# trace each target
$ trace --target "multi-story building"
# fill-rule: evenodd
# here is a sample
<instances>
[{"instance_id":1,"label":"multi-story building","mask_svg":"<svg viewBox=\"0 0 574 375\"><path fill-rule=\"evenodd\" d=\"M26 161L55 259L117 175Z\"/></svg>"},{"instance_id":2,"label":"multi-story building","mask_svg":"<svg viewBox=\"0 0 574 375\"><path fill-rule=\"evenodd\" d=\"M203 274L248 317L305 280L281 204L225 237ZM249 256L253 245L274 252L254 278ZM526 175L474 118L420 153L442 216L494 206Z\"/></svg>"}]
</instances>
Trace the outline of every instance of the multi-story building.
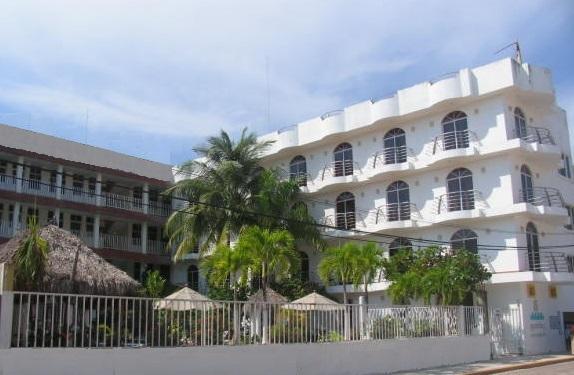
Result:
<instances>
[{"instance_id":1,"label":"multi-story building","mask_svg":"<svg viewBox=\"0 0 574 375\"><path fill-rule=\"evenodd\" d=\"M324 233L328 242L335 244L354 239L376 241L383 244L390 257L399 248L414 248L434 242L455 251L460 248L476 251L483 263L493 275L487 286L487 302L490 307L518 312L524 339L521 345L528 352L540 352L564 348L563 324L574 323L574 229L573 225L574 187L572 178L569 136L565 112L557 105L550 70L506 59L472 69L467 69L401 90L388 97L359 103L263 136L259 139L276 141L265 156L265 166L282 168L301 185L309 210L318 222L325 224ZM386 292L388 285L382 278L370 286L372 303L391 304ZM317 280L314 270L321 255L308 249L311 278ZM331 285L327 291L341 295L341 285ZM360 291L356 290L349 298L356 303Z\"/></svg>"}]
</instances>

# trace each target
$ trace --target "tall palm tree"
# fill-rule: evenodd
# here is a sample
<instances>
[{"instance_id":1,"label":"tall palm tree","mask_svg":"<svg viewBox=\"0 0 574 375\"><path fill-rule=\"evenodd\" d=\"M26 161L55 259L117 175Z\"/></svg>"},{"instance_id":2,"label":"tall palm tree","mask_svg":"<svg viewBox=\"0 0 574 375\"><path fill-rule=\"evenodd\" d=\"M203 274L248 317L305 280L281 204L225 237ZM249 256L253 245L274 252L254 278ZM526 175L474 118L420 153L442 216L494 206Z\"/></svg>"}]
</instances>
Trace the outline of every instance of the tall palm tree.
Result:
<instances>
[{"instance_id":1,"label":"tall palm tree","mask_svg":"<svg viewBox=\"0 0 574 375\"><path fill-rule=\"evenodd\" d=\"M357 251L354 255L355 260L354 265L354 271L353 284L355 288L358 288L361 284L364 289L365 301L367 305L369 302L368 285L374 281L381 267L383 256L383 249L377 246L377 244L373 242L369 242L362 245L357 248Z\"/></svg>"},{"instance_id":2,"label":"tall palm tree","mask_svg":"<svg viewBox=\"0 0 574 375\"><path fill-rule=\"evenodd\" d=\"M31 216L28 221L27 230L24 238L17 250L15 257L15 277L17 286L24 289L29 290L35 288L40 281L45 268L45 264L48 254L48 242L40 236L40 227L36 216Z\"/></svg>"},{"instance_id":3,"label":"tall palm tree","mask_svg":"<svg viewBox=\"0 0 574 375\"><path fill-rule=\"evenodd\" d=\"M359 251L359 246L353 242L348 242L343 245L336 247L330 247L326 249L322 258L318 266L318 275L325 284L329 284L333 282L343 285L343 297L344 303L347 303L347 285L352 284L355 279L356 274L357 254Z\"/></svg>"},{"instance_id":4,"label":"tall palm tree","mask_svg":"<svg viewBox=\"0 0 574 375\"><path fill-rule=\"evenodd\" d=\"M181 167L179 173L190 178L183 179L166 192L176 199L180 198L187 202L183 208L174 212L169 218L166 224L166 232L169 238L169 246L176 245L174 257L179 259L202 243L201 252L216 244L229 244L232 238L246 225L255 224L255 217L248 212L258 191L263 170L259 163L263 152L272 142L258 142L256 136L244 129L238 141L233 141L225 131L221 131L220 136L208 138L206 145L193 149L198 155L198 159L186 162Z\"/></svg>"},{"instance_id":5,"label":"tall palm tree","mask_svg":"<svg viewBox=\"0 0 574 375\"><path fill-rule=\"evenodd\" d=\"M249 268L251 261L248 253L241 248L232 248L226 245L220 244L209 254L200 260L200 268L210 284L220 286L227 284L233 291L233 300L237 301L237 287L246 283L248 278Z\"/></svg>"},{"instance_id":6,"label":"tall palm tree","mask_svg":"<svg viewBox=\"0 0 574 375\"><path fill-rule=\"evenodd\" d=\"M300 258L295 248L295 241L291 233L286 230L272 230L255 226L243 229L236 246L237 251L247 254L250 259L250 270L253 275L260 278L264 301L266 301L266 291L272 281L280 282L280 281L298 273L300 266Z\"/></svg>"}]
</instances>

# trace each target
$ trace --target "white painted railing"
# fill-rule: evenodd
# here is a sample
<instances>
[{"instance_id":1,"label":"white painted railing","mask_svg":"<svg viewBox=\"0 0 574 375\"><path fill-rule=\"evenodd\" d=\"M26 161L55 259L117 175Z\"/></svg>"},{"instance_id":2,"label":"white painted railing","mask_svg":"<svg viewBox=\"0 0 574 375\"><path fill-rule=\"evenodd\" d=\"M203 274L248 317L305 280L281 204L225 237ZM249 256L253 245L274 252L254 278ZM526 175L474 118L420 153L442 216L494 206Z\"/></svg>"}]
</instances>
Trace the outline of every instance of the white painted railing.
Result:
<instances>
[{"instance_id":1,"label":"white painted railing","mask_svg":"<svg viewBox=\"0 0 574 375\"><path fill-rule=\"evenodd\" d=\"M11 223L7 221L0 221L0 237L7 238L11 238L13 234L13 230L12 223Z\"/></svg>"},{"instance_id":2,"label":"white painted railing","mask_svg":"<svg viewBox=\"0 0 574 375\"><path fill-rule=\"evenodd\" d=\"M139 238L133 238L126 236L111 234L100 234L100 248L106 248L120 250L138 252L142 252L141 239Z\"/></svg>"},{"instance_id":3,"label":"white painted railing","mask_svg":"<svg viewBox=\"0 0 574 375\"><path fill-rule=\"evenodd\" d=\"M147 243L147 253L157 255L169 255L170 253L169 249L167 249L167 245L166 242L162 241L154 240L148 240Z\"/></svg>"},{"instance_id":4,"label":"white painted railing","mask_svg":"<svg viewBox=\"0 0 574 375\"><path fill-rule=\"evenodd\" d=\"M166 347L265 344L318 343L432 337L483 335L487 332L484 310L480 307L444 306L409 307L386 307L362 304L312 304L179 300L166 300L145 298L14 292L12 304L12 336L11 347L74 347L94 348L103 347ZM5 293L3 302L9 297Z\"/></svg>"},{"instance_id":5,"label":"white painted railing","mask_svg":"<svg viewBox=\"0 0 574 375\"><path fill-rule=\"evenodd\" d=\"M63 200L75 202L95 205L97 202L97 197L94 191L87 191L80 189L69 188L61 189L61 196Z\"/></svg>"}]
</instances>

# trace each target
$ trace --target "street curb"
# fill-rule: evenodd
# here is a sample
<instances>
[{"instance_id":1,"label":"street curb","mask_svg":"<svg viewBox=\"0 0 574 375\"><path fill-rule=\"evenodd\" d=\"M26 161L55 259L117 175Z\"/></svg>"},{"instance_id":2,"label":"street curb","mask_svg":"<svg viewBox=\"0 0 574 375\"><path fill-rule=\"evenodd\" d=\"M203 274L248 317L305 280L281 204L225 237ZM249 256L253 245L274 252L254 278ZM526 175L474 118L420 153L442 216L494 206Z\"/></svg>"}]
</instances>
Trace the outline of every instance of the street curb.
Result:
<instances>
[{"instance_id":1,"label":"street curb","mask_svg":"<svg viewBox=\"0 0 574 375\"><path fill-rule=\"evenodd\" d=\"M547 359L536 360L531 362L501 366L496 368L488 369L477 370L463 373L465 375L483 375L494 374L517 370L522 369L526 369L539 367L561 363L574 361L574 355L572 356L563 358Z\"/></svg>"}]
</instances>

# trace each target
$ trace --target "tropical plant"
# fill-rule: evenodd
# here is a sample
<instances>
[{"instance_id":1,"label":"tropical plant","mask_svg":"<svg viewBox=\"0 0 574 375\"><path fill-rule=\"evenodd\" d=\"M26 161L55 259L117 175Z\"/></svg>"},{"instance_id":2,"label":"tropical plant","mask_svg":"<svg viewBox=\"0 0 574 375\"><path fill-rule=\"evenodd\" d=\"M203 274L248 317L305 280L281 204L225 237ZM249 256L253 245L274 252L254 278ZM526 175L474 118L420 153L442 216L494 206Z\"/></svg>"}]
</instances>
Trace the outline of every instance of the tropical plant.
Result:
<instances>
[{"instance_id":1,"label":"tropical plant","mask_svg":"<svg viewBox=\"0 0 574 375\"><path fill-rule=\"evenodd\" d=\"M343 245L338 247L330 247L326 249L318 266L318 272L319 276L326 285L334 283L342 284L343 288L343 299L345 304L347 301L347 286L353 283L356 279L356 274L357 254L359 251L359 245L353 242L348 242Z\"/></svg>"},{"instance_id":2,"label":"tropical plant","mask_svg":"<svg viewBox=\"0 0 574 375\"><path fill-rule=\"evenodd\" d=\"M202 258L200 262L200 268L202 272L206 277L210 285L218 287L226 286L233 291L233 301L237 300L237 292L239 288L244 287L248 283L249 269L251 262L250 255L245 248L237 247L233 248L226 245L220 244L208 255Z\"/></svg>"},{"instance_id":3,"label":"tropical plant","mask_svg":"<svg viewBox=\"0 0 574 375\"><path fill-rule=\"evenodd\" d=\"M295 249L294 238L287 230L273 230L261 228L257 226L253 226L244 229L240 235L236 248L240 252L245 253L250 260L249 269L252 276L260 278L264 301L266 301L267 296L266 291L269 287L271 281L281 281L297 274L300 267L300 260L299 255Z\"/></svg>"},{"instance_id":4,"label":"tropical plant","mask_svg":"<svg viewBox=\"0 0 574 375\"><path fill-rule=\"evenodd\" d=\"M216 244L229 244L232 237L237 235L244 226L256 223L256 218L249 211L259 190L261 176L263 169L259 164L262 153L272 142L258 142L256 136L244 129L238 141L232 140L226 132L222 130L218 137L209 137L206 145L193 149L198 155L198 159L186 162L181 167L179 173L190 178L183 179L165 192L177 199L182 199L187 202L183 208L174 212L169 218L166 224L166 230L170 244L176 247L174 257L178 259L199 246L202 253Z\"/></svg>"},{"instance_id":5,"label":"tropical plant","mask_svg":"<svg viewBox=\"0 0 574 375\"><path fill-rule=\"evenodd\" d=\"M160 272L157 270L152 271L147 271L144 283L144 288L145 294L149 297L153 298L157 298L161 297L164 291L166 284L166 279L162 277Z\"/></svg>"},{"instance_id":6,"label":"tropical plant","mask_svg":"<svg viewBox=\"0 0 574 375\"><path fill-rule=\"evenodd\" d=\"M492 276L481 263L477 254L462 249L450 253L438 247L431 247L422 249L408 255L404 251L382 262L386 279L390 281L389 293L395 303L405 303L421 298L425 303L429 303L434 296L438 304L449 305L462 304L468 296L481 291L484 283Z\"/></svg>"},{"instance_id":7,"label":"tropical plant","mask_svg":"<svg viewBox=\"0 0 574 375\"><path fill-rule=\"evenodd\" d=\"M357 247L354 255L353 270L354 275L353 282L354 287L357 288L361 285L364 287L365 303L369 304L368 288L368 284L372 283L378 275L382 262L383 256L383 250L375 242L369 242Z\"/></svg>"},{"instance_id":8,"label":"tropical plant","mask_svg":"<svg viewBox=\"0 0 574 375\"><path fill-rule=\"evenodd\" d=\"M15 256L15 279L17 287L28 290L36 288L40 282L43 275L48 254L49 248L47 241L40 236L40 227L36 216L30 216L28 220L28 224L26 233L17 250Z\"/></svg>"}]
</instances>

